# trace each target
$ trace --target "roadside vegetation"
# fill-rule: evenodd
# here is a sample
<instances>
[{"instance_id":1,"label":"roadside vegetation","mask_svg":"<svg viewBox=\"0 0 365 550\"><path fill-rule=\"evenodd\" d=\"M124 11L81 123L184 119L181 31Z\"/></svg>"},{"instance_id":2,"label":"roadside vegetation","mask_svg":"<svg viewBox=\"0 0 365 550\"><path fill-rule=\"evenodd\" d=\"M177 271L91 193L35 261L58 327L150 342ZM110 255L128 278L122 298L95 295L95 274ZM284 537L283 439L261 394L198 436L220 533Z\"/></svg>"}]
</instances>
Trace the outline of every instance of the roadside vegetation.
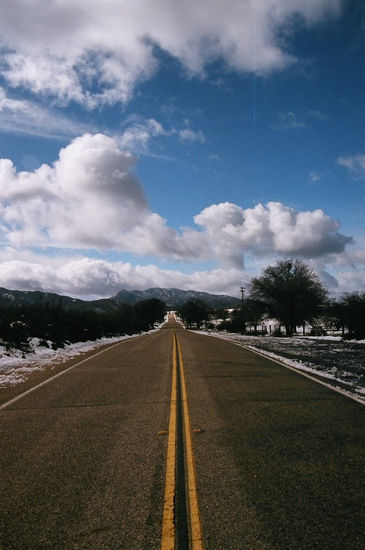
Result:
<instances>
[{"instance_id":1,"label":"roadside vegetation","mask_svg":"<svg viewBox=\"0 0 365 550\"><path fill-rule=\"evenodd\" d=\"M265 269L260 277L254 278L251 282L248 296L242 299L241 307L229 311L209 308L202 300L189 300L178 309L178 314L187 327L200 329L203 325L208 328L243 334L268 334L268 320L275 321L272 336L292 336L299 331L304 334L309 325L311 335L318 336L340 332L345 339L355 339L360 340L365 338L365 292L352 292L338 299L328 299L328 292L316 275L305 263L298 259L287 259Z\"/></svg>"},{"instance_id":2,"label":"roadside vegetation","mask_svg":"<svg viewBox=\"0 0 365 550\"><path fill-rule=\"evenodd\" d=\"M338 299L328 299L328 292L305 262L297 259L287 259L265 269L260 276L252 279L247 297L243 297L240 306L234 309L214 308L201 299L189 299L178 308L177 313L188 328L205 328L242 334L282 336L291 336L299 332L304 335L306 330L312 335L341 334L344 339L365 339L365 292L350 293ZM37 338L41 346L57 349L69 343L92 341L102 338L135 334L152 329L155 324L163 321L166 310L166 304L156 297L132 304L120 303L110 310L99 309L94 306L89 309L71 309L61 304L42 303L18 305L0 305L0 343L8 350L13 348L28 352L31 339Z\"/></svg>"},{"instance_id":3,"label":"roadside vegetation","mask_svg":"<svg viewBox=\"0 0 365 550\"><path fill-rule=\"evenodd\" d=\"M38 338L41 345L55 349L63 347L67 343L82 342L107 337L112 337L139 333L153 328L155 324L163 321L165 313L165 304L157 299L149 299L133 304L121 304L112 311L100 311L93 309L80 311L76 310L68 310L60 306L50 306L46 304L20 306L22 307L0 306L0 340L7 349L15 348L27 352L31 338Z\"/></svg>"}]
</instances>

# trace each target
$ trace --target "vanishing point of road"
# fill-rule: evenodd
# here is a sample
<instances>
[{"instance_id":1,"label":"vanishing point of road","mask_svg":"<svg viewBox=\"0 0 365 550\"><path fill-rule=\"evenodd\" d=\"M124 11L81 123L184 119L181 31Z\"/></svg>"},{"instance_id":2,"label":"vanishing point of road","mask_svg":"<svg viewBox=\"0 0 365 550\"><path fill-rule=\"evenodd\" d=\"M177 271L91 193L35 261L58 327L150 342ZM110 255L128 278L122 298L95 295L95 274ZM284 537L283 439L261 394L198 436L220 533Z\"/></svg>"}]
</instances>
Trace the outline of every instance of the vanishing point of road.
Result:
<instances>
[{"instance_id":1,"label":"vanishing point of road","mask_svg":"<svg viewBox=\"0 0 365 550\"><path fill-rule=\"evenodd\" d=\"M124 341L90 357L17 399L0 400L0 550L27 550L119 550L187 549L224 550L304 550L317 549L360 550L365 548L363 506L364 484L364 409L363 405L250 351L220 339L187 331L171 318L159 332Z\"/></svg>"}]
</instances>

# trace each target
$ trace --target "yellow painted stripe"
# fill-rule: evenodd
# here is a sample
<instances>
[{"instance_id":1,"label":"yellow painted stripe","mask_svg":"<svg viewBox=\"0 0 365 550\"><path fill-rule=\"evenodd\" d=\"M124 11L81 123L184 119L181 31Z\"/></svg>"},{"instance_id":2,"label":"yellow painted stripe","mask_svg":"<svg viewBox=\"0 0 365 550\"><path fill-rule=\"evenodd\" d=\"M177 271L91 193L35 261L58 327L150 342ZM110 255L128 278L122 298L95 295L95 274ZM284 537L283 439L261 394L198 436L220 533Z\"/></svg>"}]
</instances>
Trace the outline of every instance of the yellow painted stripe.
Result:
<instances>
[{"instance_id":1,"label":"yellow painted stripe","mask_svg":"<svg viewBox=\"0 0 365 550\"><path fill-rule=\"evenodd\" d=\"M183 410L184 439L185 447L186 469L187 482L188 510L190 529L190 540L189 548L193 550L203 550L203 542L201 524L198 503L196 477L191 430L189 411L183 361L180 344L175 334L179 362L181 386L181 394Z\"/></svg>"},{"instance_id":2,"label":"yellow painted stripe","mask_svg":"<svg viewBox=\"0 0 365 550\"><path fill-rule=\"evenodd\" d=\"M176 429L177 407L177 364L176 345L175 338L173 338L173 363L172 376L171 399L169 426L169 431L167 449L166 477L165 486L164 504L162 530L161 550L174 550L175 546L174 506L176 479L175 467L176 459Z\"/></svg>"}]
</instances>

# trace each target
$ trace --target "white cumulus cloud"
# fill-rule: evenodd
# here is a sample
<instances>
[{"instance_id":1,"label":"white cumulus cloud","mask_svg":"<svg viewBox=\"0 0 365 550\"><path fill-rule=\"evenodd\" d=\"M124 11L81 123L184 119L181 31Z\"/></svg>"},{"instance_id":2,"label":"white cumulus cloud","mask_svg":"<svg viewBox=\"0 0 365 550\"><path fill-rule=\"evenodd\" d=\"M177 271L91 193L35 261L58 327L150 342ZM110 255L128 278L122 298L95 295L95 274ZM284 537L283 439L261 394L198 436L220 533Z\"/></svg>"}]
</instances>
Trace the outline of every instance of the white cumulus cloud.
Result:
<instances>
[{"instance_id":1,"label":"white cumulus cloud","mask_svg":"<svg viewBox=\"0 0 365 550\"><path fill-rule=\"evenodd\" d=\"M237 295L239 287L245 278L241 271L233 269L215 269L208 271L197 271L191 274L187 274L177 270L161 269L154 265L143 266L139 265L133 266L129 263L119 262L110 262L102 260L87 258L82 258L75 260L64 260L61 266L59 260L45 263L34 258L27 261L8 259L0 263L0 286L11 289L30 290L39 290L87 298L109 297L115 294L122 288L133 290L153 287L178 288L185 290L204 290L209 292L221 294L225 293Z\"/></svg>"},{"instance_id":2,"label":"white cumulus cloud","mask_svg":"<svg viewBox=\"0 0 365 550\"><path fill-rule=\"evenodd\" d=\"M270 202L266 205L258 204L253 208L243 209L239 206L229 203L225 203L209 206L194 218L196 223L204 228L210 247L220 259L231 265L241 266L244 252L252 251L259 253L270 253L274 251L279 254L313 257L334 253L342 253L346 245L352 242L352 238L338 233L339 223L328 216L321 209L299 212L279 202Z\"/></svg>"},{"instance_id":3,"label":"white cumulus cloud","mask_svg":"<svg viewBox=\"0 0 365 550\"><path fill-rule=\"evenodd\" d=\"M268 262L263 258L251 268L249 272L234 268L219 268L185 273L179 270L163 269L155 265L133 265L128 262L117 261L113 262L99 259L84 257L75 258L63 257L49 258L32 253L22 254L14 248L0 253L0 286L11 289L28 290L39 290L58 293L86 299L114 296L122 287L128 290L156 287L188 289L239 296L239 290L242 285L248 289L251 275L258 275ZM365 288L365 273L363 269L352 269L346 261L339 270L325 261L315 260L310 265L329 289L337 295ZM276 259L270 258L269 263L274 264Z\"/></svg>"},{"instance_id":4,"label":"white cumulus cloud","mask_svg":"<svg viewBox=\"0 0 365 550\"><path fill-rule=\"evenodd\" d=\"M205 256L203 237L189 228L182 234L167 226L166 221L157 214L150 211L142 185L132 171L135 161L133 154L120 150L117 140L102 134L86 134L73 140L70 145L60 150L59 159L51 166L45 164L33 172L16 172L14 165L9 159L0 159L0 237L4 243L19 246L49 246L75 248L115 249L159 256L169 256L175 259L196 258Z\"/></svg>"},{"instance_id":5,"label":"white cumulus cloud","mask_svg":"<svg viewBox=\"0 0 365 550\"><path fill-rule=\"evenodd\" d=\"M147 203L141 185L131 172L134 162L132 155L120 151L112 139L100 134L92 136L87 134L80 138L76 138L68 147L60 150L59 160L52 166L43 165L34 172L16 172L10 160L4 159L0 160L0 184L1 212L6 239L11 243L21 245L39 245L51 243L56 245L79 246L99 245L112 247L114 238L126 229L130 229L147 211Z\"/></svg>"},{"instance_id":6,"label":"white cumulus cloud","mask_svg":"<svg viewBox=\"0 0 365 550\"><path fill-rule=\"evenodd\" d=\"M339 223L320 210L299 212L277 201L245 209L238 205L226 203L209 206L195 216L194 221L201 228L186 227L180 231L168 226L167 221L158 214L150 210L142 185L134 173L135 158L132 154L121 150L117 140L102 134L86 134L75 139L66 147L60 150L59 158L52 166L44 164L34 171L17 172L10 159L0 159L0 237L3 244L21 247L32 247L36 246L79 249L116 250L186 261L203 260L216 260L227 266L241 268L245 252L260 254L271 253L317 257L332 253L341 253L353 239L339 233Z\"/></svg>"},{"instance_id":7,"label":"white cumulus cloud","mask_svg":"<svg viewBox=\"0 0 365 550\"><path fill-rule=\"evenodd\" d=\"M179 60L185 70L195 75L204 76L206 66L215 59L223 59L227 66L238 71L253 71L252 53L254 36L256 43L256 71L260 74L283 68L296 59L286 49L280 35L283 28L291 29L300 20L308 25L314 25L329 16L336 16L341 9L342 0L258 0L254 2L210 0L187 0L183 3L166 0L140 0L131 2L127 0L80 0L76 3L39 0L0 2L0 46L2 50L1 73L11 87L23 86L35 93L51 95L62 104L74 101L93 107L100 103L112 103L128 100L139 81L149 78L158 70L159 62L156 47Z\"/></svg>"}]
</instances>

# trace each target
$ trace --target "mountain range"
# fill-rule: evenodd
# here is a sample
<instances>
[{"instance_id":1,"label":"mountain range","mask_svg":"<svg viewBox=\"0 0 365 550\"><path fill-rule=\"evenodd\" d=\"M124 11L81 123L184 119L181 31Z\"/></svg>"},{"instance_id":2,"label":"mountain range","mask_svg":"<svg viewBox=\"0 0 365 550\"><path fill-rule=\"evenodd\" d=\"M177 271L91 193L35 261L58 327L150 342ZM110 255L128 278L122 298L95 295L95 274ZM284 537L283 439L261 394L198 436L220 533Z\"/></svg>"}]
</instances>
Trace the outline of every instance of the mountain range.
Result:
<instances>
[{"instance_id":1,"label":"mountain range","mask_svg":"<svg viewBox=\"0 0 365 550\"><path fill-rule=\"evenodd\" d=\"M133 290L129 291L124 289L120 290L116 295L109 298L89 301L74 298L53 293L37 291L29 291L9 290L4 288L0 288L0 306L9 306L16 307L36 304L40 305L59 306L65 309L82 310L88 310L93 309L105 311L116 309L122 303L133 304L147 299L156 298L164 302L168 308L173 309L190 300L197 299L204 301L208 305L215 308L221 307L226 308L238 307L241 299L226 295L218 295L190 290L184 290L173 288L152 288L145 290Z\"/></svg>"}]
</instances>

